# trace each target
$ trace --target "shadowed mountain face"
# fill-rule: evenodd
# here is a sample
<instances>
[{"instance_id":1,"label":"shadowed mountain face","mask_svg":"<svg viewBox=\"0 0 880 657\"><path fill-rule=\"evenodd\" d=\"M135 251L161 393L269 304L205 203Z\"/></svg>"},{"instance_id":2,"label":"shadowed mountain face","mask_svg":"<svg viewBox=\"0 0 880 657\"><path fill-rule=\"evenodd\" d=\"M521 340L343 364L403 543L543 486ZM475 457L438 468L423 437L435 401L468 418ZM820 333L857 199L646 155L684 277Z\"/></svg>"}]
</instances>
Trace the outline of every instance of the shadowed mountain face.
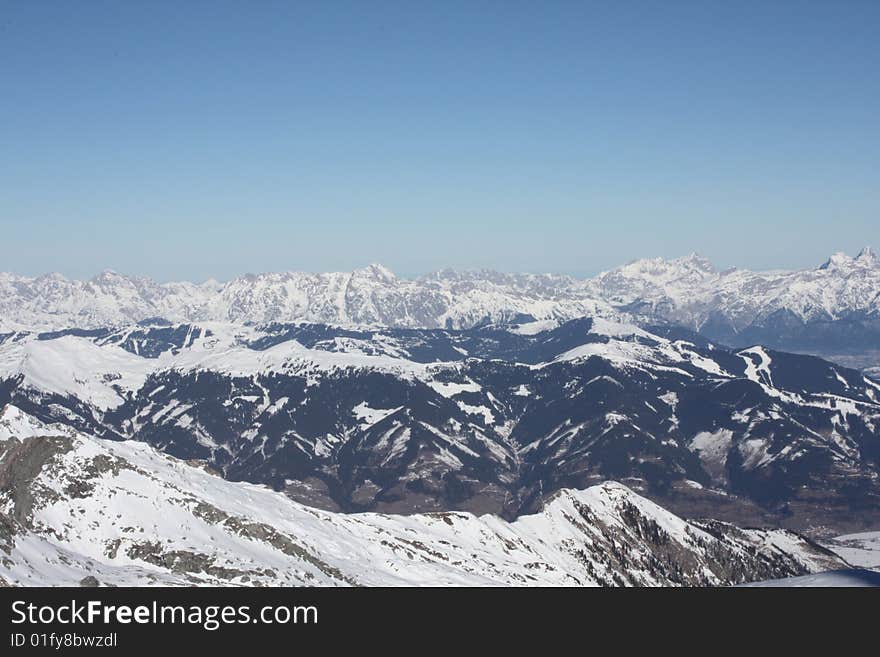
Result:
<instances>
[{"instance_id":1,"label":"shadowed mountain face","mask_svg":"<svg viewBox=\"0 0 880 657\"><path fill-rule=\"evenodd\" d=\"M847 566L839 557L794 533L781 530L742 529L723 522L687 522L613 481L581 491L563 490L549 497L539 512L509 523L498 517L457 512L403 516L331 513L304 506L264 487L226 481L202 469L161 454L144 443L107 441L81 434L64 425L47 425L11 405L0 409L0 584L29 585L386 585L565 585L588 586L724 585L820 572Z\"/></svg>"},{"instance_id":2,"label":"shadowed mountain face","mask_svg":"<svg viewBox=\"0 0 880 657\"><path fill-rule=\"evenodd\" d=\"M10 402L45 421L60 422L100 437L143 441L175 457L200 460L229 479L265 483L309 504L345 511L417 512L454 509L498 512L510 517L539 510L543 498L562 488L583 488L613 478L685 515L724 518L752 524L772 523L806 529L827 525L853 532L880 518L880 385L861 373L820 360L756 347L731 351L681 329L662 327L650 330L598 317L561 324L541 322L463 330L351 329L311 324L275 324L258 327L218 323L8 335L0 346L0 403Z\"/></svg>"}]
</instances>

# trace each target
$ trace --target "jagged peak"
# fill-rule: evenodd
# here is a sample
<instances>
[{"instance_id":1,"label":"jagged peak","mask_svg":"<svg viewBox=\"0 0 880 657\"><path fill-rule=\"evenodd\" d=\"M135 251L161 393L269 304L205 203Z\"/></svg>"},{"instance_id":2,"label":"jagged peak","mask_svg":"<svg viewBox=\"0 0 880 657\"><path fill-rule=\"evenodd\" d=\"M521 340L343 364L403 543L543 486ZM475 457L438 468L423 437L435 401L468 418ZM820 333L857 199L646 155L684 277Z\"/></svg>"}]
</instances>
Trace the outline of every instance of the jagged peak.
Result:
<instances>
[{"instance_id":1,"label":"jagged peak","mask_svg":"<svg viewBox=\"0 0 880 657\"><path fill-rule=\"evenodd\" d=\"M379 263L371 263L365 267L354 271L353 275L360 276L383 282L392 282L397 280L397 277L391 269Z\"/></svg>"},{"instance_id":2,"label":"jagged peak","mask_svg":"<svg viewBox=\"0 0 880 657\"><path fill-rule=\"evenodd\" d=\"M224 285L224 283L212 277L213 278L209 278L201 283L197 284L197 288L198 287L209 290L220 290Z\"/></svg>"},{"instance_id":3,"label":"jagged peak","mask_svg":"<svg viewBox=\"0 0 880 657\"><path fill-rule=\"evenodd\" d=\"M126 286L138 288L148 288L156 284L151 278L134 275L130 275L118 272L112 269L106 269L97 274L87 282L93 285L110 287L117 286Z\"/></svg>"},{"instance_id":4,"label":"jagged peak","mask_svg":"<svg viewBox=\"0 0 880 657\"><path fill-rule=\"evenodd\" d=\"M458 269L447 266L425 274L420 278L463 278L486 277L491 277L504 276L505 274L497 270L490 268L466 268Z\"/></svg>"},{"instance_id":5,"label":"jagged peak","mask_svg":"<svg viewBox=\"0 0 880 657\"><path fill-rule=\"evenodd\" d=\"M683 257L677 259L674 261L691 267L695 267L708 272L715 272L716 270L712 262L707 258L696 252L691 252L691 253Z\"/></svg>"},{"instance_id":6,"label":"jagged peak","mask_svg":"<svg viewBox=\"0 0 880 657\"><path fill-rule=\"evenodd\" d=\"M856 258L856 261L864 263L873 264L877 263L878 258L871 246L865 246L859 253Z\"/></svg>"},{"instance_id":7,"label":"jagged peak","mask_svg":"<svg viewBox=\"0 0 880 657\"><path fill-rule=\"evenodd\" d=\"M824 270L830 269L835 266L838 266L850 258L843 252L835 252L818 268Z\"/></svg>"},{"instance_id":8,"label":"jagged peak","mask_svg":"<svg viewBox=\"0 0 880 657\"><path fill-rule=\"evenodd\" d=\"M91 279L96 281L117 279L124 278L128 278L124 275L119 273L112 269L108 268L103 270Z\"/></svg>"},{"instance_id":9,"label":"jagged peak","mask_svg":"<svg viewBox=\"0 0 880 657\"><path fill-rule=\"evenodd\" d=\"M633 490L621 482L614 480L606 480L583 489L569 488L562 488L546 498L547 503L559 498L575 499L581 501L589 497L590 494L613 494L631 496L638 495Z\"/></svg>"},{"instance_id":10,"label":"jagged peak","mask_svg":"<svg viewBox=\"0 0 880 657\"><path fill-rule=\"evenodd\" d=\"M62 274L58 272L51 272L41 275L35 280L44 281L68 282L69 279Z\"/></svg>"},{"instance_id":11,"label":"jagged peak","mask_svg":"<svg viewBox=\"0 0 880 657\"><path fill-rule=\"evenodd\" d=\"M609 274L623 273L627 275L634 275L638 276L644 273L660 274L659 273L676 275L684 271L691 272L695 270L708 274L718 273L712 262L698 253L693 252L688 255L672 259L668 259L660 257L652 258L643 258L632 261L622 266L599 275L600 277Z\"/></svg>"},{"instance_id":12,"label":"jagged peak","mask_svg":"<svg viewBox=\"0 0 880 657\"><path fill-rule=\"evenodd\" d=\"M873 266L878 264L878 258L876 254L869 245L860 250L856 257L850 257L847 253L840 251L834 253L818 268L824 270L852 267L854 265L863 265Z\"/></svg>"}]
</instances>

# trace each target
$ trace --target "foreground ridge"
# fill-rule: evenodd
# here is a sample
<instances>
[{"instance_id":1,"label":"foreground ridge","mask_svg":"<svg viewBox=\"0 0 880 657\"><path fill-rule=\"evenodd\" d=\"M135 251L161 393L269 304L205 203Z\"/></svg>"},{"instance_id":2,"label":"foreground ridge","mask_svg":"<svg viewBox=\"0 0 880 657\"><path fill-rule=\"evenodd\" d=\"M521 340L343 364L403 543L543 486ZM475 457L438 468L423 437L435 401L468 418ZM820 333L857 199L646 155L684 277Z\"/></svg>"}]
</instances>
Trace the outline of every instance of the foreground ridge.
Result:
<instances>
[{"instance_id":1,"label":"foreground ridge","mask_svg":"<svg viewBox=\"0 0 880 657\"><path fill-rule=\"evenodd\" d=\"M0 576L5 584L32 585L108 584L119 585L177 585L192 584L443 585L530 584L581 585L718 585L791 576L847 567L839 557L789 531L742 530L724 522L685 522L617 482L608 482L583 491L563 490L548 500L542 512L509 523L497 517L454 512L423 515L337 514L311 509L263 487L226 481L202 469L161 454L141 443L103 441L57 425L48 425L9 405L0 412Z\"/></svg>"}]
</instances>

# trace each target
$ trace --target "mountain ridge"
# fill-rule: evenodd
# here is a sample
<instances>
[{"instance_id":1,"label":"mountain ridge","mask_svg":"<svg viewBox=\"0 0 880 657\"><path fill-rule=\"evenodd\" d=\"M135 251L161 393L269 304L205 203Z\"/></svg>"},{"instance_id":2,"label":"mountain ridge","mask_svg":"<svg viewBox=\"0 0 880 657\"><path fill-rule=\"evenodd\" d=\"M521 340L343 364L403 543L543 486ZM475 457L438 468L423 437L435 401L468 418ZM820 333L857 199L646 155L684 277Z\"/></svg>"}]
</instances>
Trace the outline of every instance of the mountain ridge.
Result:
<instances>
[{"instance_id":1,"label":"mountain ridge","mask_svg":"<svg viewBox=\"0 0 880 657\"><path fill-rule=\"evenodd\" d=\"M179 458L198 459L232 479L265 483L313 506L350 511L414 512L449 509L488 510L513 516L532 511L542 495L566 487L583 488L608 478L621 481L683 515L712 507L717 517L752 523L802 523L801 529L837 522L841 531L857 531L880 512L880 384L859 372L807 356L799 356L760 347L731 350L681 330L651 332L638 326L594 317L561 324L533 322L506 329L353 329L305 324L278 324L260 327L217 323L0 336L0 403L11 402L46 421L61 422L93 435L118 440L138 439Z\"/></svg>"},{"instance_id":2,"label":"mountain ridge","mask_svg":"<svg viewBox=\"0 0 880 657\"><path fill-rule=\"evenodd\" d=\"M736 268L719 271L698 253L670 260L659 258L636 260L584 280L565 275L501 273L489 270L468 271L442 270L411 279L401 279L385 266L376 263L350 272L308 273L295 271L247 274L222 283L156 282L146 277L128 276L107 270L85 281L67 279L58 273L29 278L0 272L0 309L7 324L17 323L22 328L84 328L133 323L154 316L177 322L216 320L261 323L273 321L312 321L345 325L375 325L422 328L469 328L480 323L509 321L518 313L538 319L569 319L583 315L639 315L654 309L652 316L700 329L715 311L725 315L736 329L786 308L803 320L838 319L850 312L877 313L879 308L880 259L867 246L854 258L838 252L817 267L800 270L752 271ZM745 295L763 297L749 304Z\"/></svg>"},{"instance_id":3,"label":"mountain ridge","mask_svg":"<svg viewBox=\"0 0 880 657\"><path fill-rule=\"evenodd\" d=\"M716 521L686 522L618 483L607 482L582 491L562 490L547 500L539 512L511 523L494 516L456 512L424 515L336 514L306 507L264 487L226 481L202 469L159 453L143 443L105 441L59 426L46 424L11 405L0 406L0 583L15 585L304 585L556 585L599 586L725 585L840 569L849 565L835 554L789 531L744 529Z\"/></svg>"}]
</instances>

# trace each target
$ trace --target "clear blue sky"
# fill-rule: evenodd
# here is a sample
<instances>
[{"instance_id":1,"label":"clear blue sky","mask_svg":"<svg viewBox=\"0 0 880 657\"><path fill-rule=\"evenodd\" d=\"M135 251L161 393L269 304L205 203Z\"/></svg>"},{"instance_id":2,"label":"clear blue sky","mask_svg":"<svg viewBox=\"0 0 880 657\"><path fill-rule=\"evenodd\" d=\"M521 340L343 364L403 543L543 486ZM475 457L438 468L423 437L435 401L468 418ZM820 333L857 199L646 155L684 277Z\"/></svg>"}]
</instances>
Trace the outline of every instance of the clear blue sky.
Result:
<instances>
[{"instance_id":1,"label":"clear blue sky","mask_svg":"<svg viewBox=\"0 0 880 657\"><path fill-rule=\"evenodd\" d=\"M880 2L829 1L459 2L331 2L99 2L1 1L0 14L0 269L32 275L52 270L83 278L106 268L163 279L226 278L249 271L350 269L376 260L407 276L446 266L588 274L635 258L700 252L722 266L789 267L819 264L830 252L880 244Z\"/></svg>"}]
</instances>

